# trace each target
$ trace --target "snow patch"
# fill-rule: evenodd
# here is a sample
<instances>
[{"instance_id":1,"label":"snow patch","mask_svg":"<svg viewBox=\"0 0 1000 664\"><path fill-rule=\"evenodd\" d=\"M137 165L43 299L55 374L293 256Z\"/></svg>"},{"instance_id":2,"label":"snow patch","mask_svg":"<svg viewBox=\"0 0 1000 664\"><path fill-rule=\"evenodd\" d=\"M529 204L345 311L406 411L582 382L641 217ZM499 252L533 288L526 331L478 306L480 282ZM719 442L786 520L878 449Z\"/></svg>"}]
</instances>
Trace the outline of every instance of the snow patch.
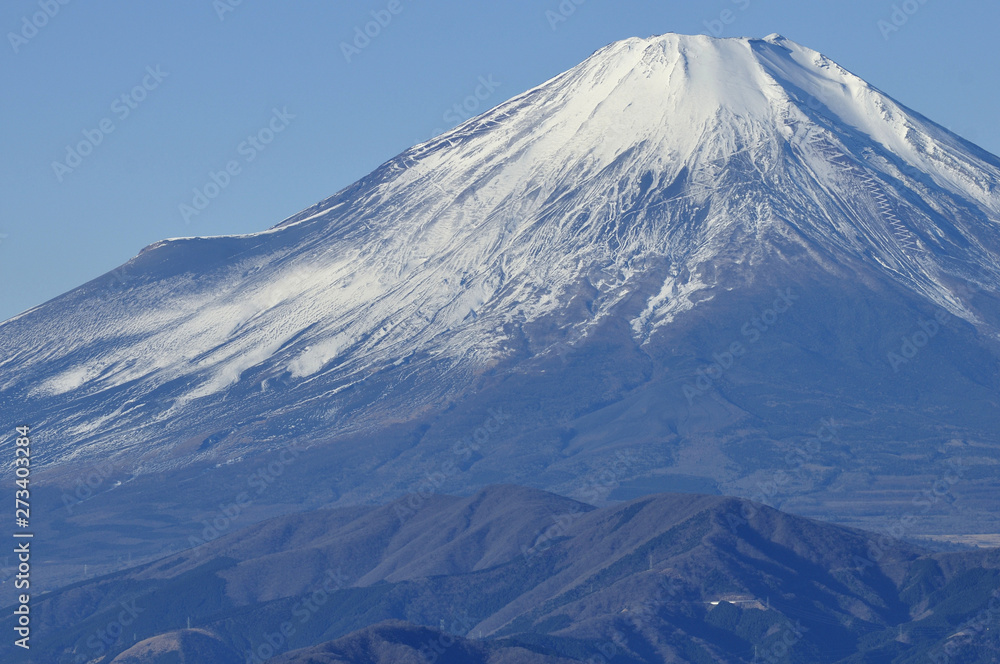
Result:
<instances>
[{"instance_id":1,"label":"snow patch","mask_svg":"<svg viewBox=\"0 0 1000 664\"><path fill-rule=\"evenodd\" d=\"M287 368L294 378L302 378L310 376L318 372L327 364L341 354L343 350L353 345L354 340L349 334L340 334L334 337L316 343L309 347L290 363Z\"/></svg>"}]
</instances>

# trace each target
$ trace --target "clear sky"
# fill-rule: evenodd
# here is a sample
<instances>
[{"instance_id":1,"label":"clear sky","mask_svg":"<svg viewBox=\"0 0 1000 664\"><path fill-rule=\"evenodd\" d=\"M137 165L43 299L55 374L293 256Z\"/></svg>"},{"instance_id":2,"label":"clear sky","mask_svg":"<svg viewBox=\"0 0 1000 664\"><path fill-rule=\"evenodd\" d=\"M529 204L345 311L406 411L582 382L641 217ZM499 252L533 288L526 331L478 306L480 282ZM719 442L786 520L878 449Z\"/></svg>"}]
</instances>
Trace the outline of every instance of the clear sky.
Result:
<instances>
[{"instance_id":1,"label":"clear sky","mask_svg":"<svg viewBox=\"0 0 1000 664\"><path fill-rule=\"evenodd\" d=\"M5 0L0 7L0 132L0 321L116 268L148 244L167 237L260 231L341 189L408 147L463 119L453 108L479 92L467 105L479 113L573 66L604 45L621 38L670 32L762 37L775 32L824 53L905 104L996 154L1000 152L1000 87L996 70L1000 4L978 0L503 0L359 0L355 1L175 0L168 2L53 0ZM361 29L378 18L384 25L367 26L375 36L345 51ZM215 197L198 199L195 189Z\"/></svg>"}]
</instances>

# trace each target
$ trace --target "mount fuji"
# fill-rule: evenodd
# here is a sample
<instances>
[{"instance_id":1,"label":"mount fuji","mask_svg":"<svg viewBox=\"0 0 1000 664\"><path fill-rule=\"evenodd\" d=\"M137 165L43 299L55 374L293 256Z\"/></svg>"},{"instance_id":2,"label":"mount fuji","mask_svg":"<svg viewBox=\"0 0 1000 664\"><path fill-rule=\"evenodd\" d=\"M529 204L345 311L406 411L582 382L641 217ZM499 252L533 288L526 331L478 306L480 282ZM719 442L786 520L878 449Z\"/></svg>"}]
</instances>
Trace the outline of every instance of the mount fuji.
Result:
<instances>
[{"instance_id":1,"label":"mount fuji","mask_svg":"<svg viewBox=\"0 0 1000 664\"><path fill-rule=\"evenodd\" d=\"M609 501L663 491L719 493L753 498L804 515L872 529L916 510L906 534L944 536L999 533L1000 389L1000 160L906 107L826 57L782 37L731 39L669 35L615 42L568 71L391 160L350 187L258 234L158 241L117 270L0 324L0 403L9 420L34 426L38 475L45 479L65 536L84 524L92 534L140 504L156 515L136 528L150 549L186 540L222 502L250 489L252 520L287 510L390 499L414 491L468 492L496 482L524 484L579 497L598 486ZM913 507L922 491L934 500L926 509Z\"/></svg>"}]
</instances>

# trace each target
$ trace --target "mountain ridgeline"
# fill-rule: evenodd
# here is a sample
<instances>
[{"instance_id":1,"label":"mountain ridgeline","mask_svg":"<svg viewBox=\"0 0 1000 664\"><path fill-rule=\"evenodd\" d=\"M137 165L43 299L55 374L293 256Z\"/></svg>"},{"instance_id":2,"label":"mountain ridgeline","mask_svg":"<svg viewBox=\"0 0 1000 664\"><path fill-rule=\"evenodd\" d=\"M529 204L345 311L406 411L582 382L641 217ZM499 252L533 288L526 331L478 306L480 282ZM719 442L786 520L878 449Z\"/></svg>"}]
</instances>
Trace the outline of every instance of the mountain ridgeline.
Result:
<instances>
[{"instance_id":1,"label":"mountain ridgeline","mask_svg":"<svg viewBox=\"0 0 1000 664\"><path fill-rule=\"evenodd\" d=\"M332 480L344 501L387 499L404 493L450 457L453 442L473 434L492 406L509 413L509 422L442 490L470 490L499 480L565 492L579 472L599 467L627 444L645 460L626 477L636 490L675 490L674 476L693 476L699 489L747 496L791 441L810 438L824 418L839 424L837 443L818 452L795 510L864 525L867 510L850 505L842 493L872 486L864 502L934 483L948 458L975 458L962 489L975 509L994 507L995 486L982 473L997 462L998 397L1000 160L911 111L825 57L777 35L761 40L668 35L613 43L571 70L392 160L338 194L259 234L168 240L152 245L120 269L0 325L0 401L13 418L31 420L46 439L39 451L53 480L70 485L94 464L115 469L112 484L157 472L197 473L219 462L249 464L293 441L323 464L345 468Z\"/></svg>"},{"instance_id":2,"label":"mountain ridgeline","mask_svg":"<svg viewBox=\"0 0 1000 664\"><path fill-rule=\"evenodd\" d=\"M919 662L931 655L969 664L992 662L998 643L1000 557L997 550L935 554L876 534L820 523L739 499L691 494L656 494L600 509L546 492L514 486L492 486L468 497L432 496L414 510L408 497L387 505L320 510L268 520L150 564L80 582L41 597L32 608L35 631L31 661L58 664L80 661L150 664L193 660L205 664L258 661L360 664L428 661L561 664L568 662L752 662L825 662ZM12 662L14 646L2 644L0 656Z\"/></svg>"},{"instance_id":3,"label":"mountain ridgeline","mask_svg":"<svg viewBox=\"0 0 1000 664\"><path fill-rule=\"evenodd\" d=\"M946 646L977 663L996 635L966 623L990 607L996 552L933 554L902 541L989 541L1000 533L1000 160L906 107L823 55L784 38L724 39L670 34L613 43L564 73L396 157L340 192L258 234L159 241L113 272L0 324L0 406L11 420L32 425L34 530L49 562L36 568L32 587L49 592L36 611L49 662L228 661L267 646L289 661L405 661L430 657L423 645L451 641L435 662L585 661L615 651L614 661L750 662L783 647L801 662L910 662Z\"/></svg>"}]
</instances>

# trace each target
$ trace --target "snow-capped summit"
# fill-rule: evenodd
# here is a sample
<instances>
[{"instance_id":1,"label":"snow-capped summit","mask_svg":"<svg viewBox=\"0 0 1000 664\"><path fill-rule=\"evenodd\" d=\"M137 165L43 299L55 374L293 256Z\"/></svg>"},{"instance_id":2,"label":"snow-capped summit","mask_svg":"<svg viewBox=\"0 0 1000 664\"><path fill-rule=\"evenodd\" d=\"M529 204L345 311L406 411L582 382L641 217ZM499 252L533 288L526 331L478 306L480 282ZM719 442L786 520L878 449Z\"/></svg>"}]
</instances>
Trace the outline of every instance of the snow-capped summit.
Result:
<instances>
[{"instance_id":1,"label":"snow-capped summit","mask_svg":"<svg viewBox=\"0 0 1000 664\"><path fill-rule=\"evenodd\" d=\"M138 473L201 459L224 460L272 448L287 437L318 443L349 434L377 436L387 426L419 426L487 391L485 377L506 376L490 389L503 391L554 374L538 362L616 335L601 357L627 351L652 363L610 386L570 378L559 387L606 406L626 400L642 379L659 381L668 411L687 408L681 387L716 349L698 325L739 337L755 297L776 287L859 298L911 328L905 312L944 312L986 342L1000 335L996 310L982 304L1000 284L1000 160L901 105L821 54L774 34L762 40L669 35L612 43L572 69L391 160L355 184L261 233L230 237L177 239L156 243L121 269L0 325L0 400L16 414L29 415L52 436L39 455L54 466L109 457ZM822 340L810 362L844 342L852 359L879 373L893 331L858 322L845 332L841 318L798 328ZM619 416L589 425L588 453L620 439ZM482 461L490 481L503 480L504 459L525 454L513 445ZM585 414L578 408L539 415L538 428ZM794 372L773 379L785 393L806 393ZM650 464L683 463L683 458L657 453ZM545 469L563 459L535 449ZM848 343L840 334L869 335Z\"/></svg>"}]
</instances>

